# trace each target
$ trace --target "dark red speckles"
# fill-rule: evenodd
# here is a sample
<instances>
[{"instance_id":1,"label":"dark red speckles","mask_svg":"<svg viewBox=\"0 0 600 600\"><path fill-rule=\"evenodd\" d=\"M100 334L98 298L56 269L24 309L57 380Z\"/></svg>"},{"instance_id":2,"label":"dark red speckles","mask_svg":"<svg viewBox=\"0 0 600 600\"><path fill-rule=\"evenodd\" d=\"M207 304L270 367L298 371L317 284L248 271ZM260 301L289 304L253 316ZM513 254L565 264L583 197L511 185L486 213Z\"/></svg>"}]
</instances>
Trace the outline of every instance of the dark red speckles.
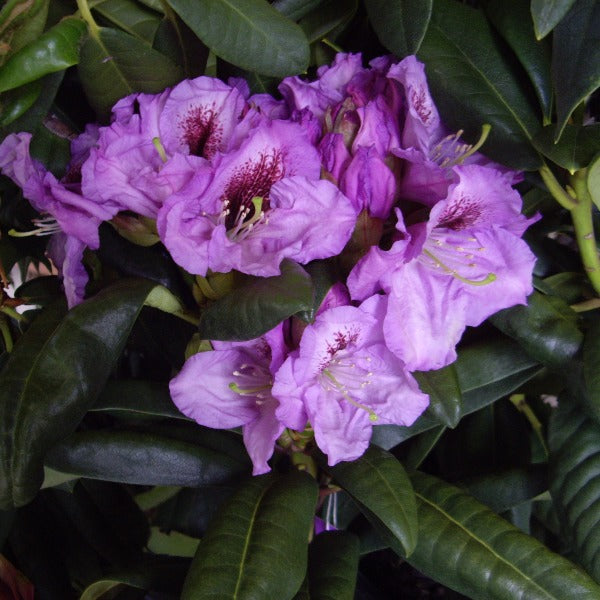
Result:
<instances>
[{"instance_id":1,"label":"dark red speckles","mask_svg":"<svg viewBox=\"0 0 600 600\"><path fill-rule=\"evenodd\" d=\"M358 332L354 330L351 331L347 330L345 332L339 331L334 334L334 344L327 343L327 351L330 357L332 357L338 352L345 349L350 345L356 343L358 339Z\"/></svg>"},{"instance_id":2,"label":"dark red speckles","mask_svg":"<svg viewBox=\"0 0 600 600\"><path fill-rule=\"evenodd\" d=\"M182 132L183 141L187 144L190 154L203 157L209 159L219 150L223 134L223 130L218 118L218 116L213 106L198 105L190 108L180 121L179 126Z\"/></svg>"},{"instance_id":3,"label":"dark red speckles","mask_svg":"<svg viewBox=\"0 0 600 600\"><path fill-rule=\"evenodd\" d=\"M283 178L285 173L281 152L274 149L269 153L261 153L257 160L249 160L236 170L226 186L223 196L223 201L228 200L230 212L225 221L226 228L231 229L234 225L241 207L253 209L252 201L253 197L263 197L262 210L268 210L269 192L274 183ZM252 209L246 218L250 218L254 215Z\"/></svg>"},{"instance_id":4,"label":"dark red speckles","mask_svg":"<svg viewBox=\"0 0 600 600\"><path fill-rule=\"evenodd\" d=\"M430 122L432 112L428 102L427 101L427 96L425 91L421 86L417 89L413 89L411 95L411 102L414 108L424 124L426 125Z\"/></svg>"},{"instance_id":5,"label":"dark red speckles","mask_svg":"<svg viewBox=\"0 0 600 600\"><path fill-rule=\"evenodd\" d=\"M479 220L482 212L480 204L472 198L461 196L457 200L451 203L444 211L437 226L459 231L472 226Z\"/></svg>"}]
</instances>

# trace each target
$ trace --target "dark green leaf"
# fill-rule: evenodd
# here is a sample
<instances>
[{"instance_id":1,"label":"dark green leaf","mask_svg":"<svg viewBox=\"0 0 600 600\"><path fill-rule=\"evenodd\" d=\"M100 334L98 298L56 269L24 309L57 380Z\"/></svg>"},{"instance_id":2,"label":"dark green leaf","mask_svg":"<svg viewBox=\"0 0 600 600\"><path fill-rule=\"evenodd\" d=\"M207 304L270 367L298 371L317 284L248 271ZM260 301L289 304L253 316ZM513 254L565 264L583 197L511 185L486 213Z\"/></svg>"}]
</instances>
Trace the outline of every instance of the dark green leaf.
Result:
<instances>
[{"instance_id":1,"label":"dark green leaf","mask_svg":"<svg viewBox=\"0 0 600 600\"><path fill-rule=\"evenodd\" d=\"M514 507L521 503L532 499L548 489L548 479L547 468L545 464L538 464L523 468L514 468L460 482L470 494L496 512L501 512Z\"/></svg>"},{"instance_id":2,"label":"dark green leaf","mask_svg":"<svg viewBox=\"0 0 600 600\"><path fill-rule=\"evenodd\" d=\"M187 420L189 419L179 411L172 402L167 384L157 382L141 380L114 380L108 382L97 401L90 409L94 411L106 411L116 414L122 413L133 414L138 414L159 417L166 417Z\"/></svg>"},{"instance_id":3,"label":"dark green leaf","mask_svg":"<svg viewBox=\"0 0 600 600\"><path fill-rule=\"evenodd\" d=\"M264 278L256 278L235 290L208 307L201 316L200 333L204 339L219 340L248 340L256 338L270 330L283 320L298 312L311 310L313 302L313 291L310 277L302 267L288 260L284 260L281 265L281 275Z\"/></svg>"},{"instance_id":4,"label":"dark green leaf","mask_svg":"<svg viewBox=\"0 0 600 600\"><path fill-rule=\"evenodd\" d=\"M35 304L45 306L60 296L62 292L60 281L57 276L42 276L30 280L24 283L15 290L15 297L26 299L28 304Z\"/></svg>"},{"instance_id":5,"label":"dark green leaf","mask_svg":"<svg viewBox=\"0 0 600 600\"><path fill-rule=\"evenodd\" d=\"M274 0L272 4L274 8L275 8L285 16L294 21L299 20L321 4L324 0Z\"/></svg>"},{"instance_id":6,"label":"dark green leaf","mask_svg":"<svg viewBox=\"0 0 600 600\"><path fill-rule=\"evenodd\" d=\"M300 20L299 24L311 44L328 37L333 31L349 22L355 13L358 7L358 0L325 0L318 8L307 15Z\"/></svg>"},{"instance_id":7,"label":"dark green leaf","mask_svg":"<svg viewBox=\"0 0 600 600\"><path fill-rule=\"evenodd\" d=\"M549 428L550 465L550 491L561 522L565 538L572 544L577 558L595 579L600 579L600 557L598 550L600 539L600 429L597 423L589 419L581 408L567 396L561 396L558 408L551 417Z\"/></svg>"},{"instance_id":8,"label":"dark green leaf","mask_svg":"<svg viewBox=\"0 0 600 600\"><path fill-rule=\"evenodd\" d=\"M416 506L412 487L404 469L399 461L391 454L375 446L371 446L358 460L351 462L343 462L328 468L337 483L352 496L352 498L385 524L387 528L403 548L406 555L410 555L417 541L417 525Z\"/></svg>"},{"instance_id":9,"label":"dark green leaf","mask_svg":"<svg viewBox=\"0 0 600 600\"><path fill-rule=\"evenodd\" d=\"M129 431L107 431L78 432L54 446L46 456L46 465L58 471L88 478L142 485L179 485L190 486L213 485L228 481L246 471L246 465L208 448L155 434Z\"/></svg>"},{"instance_id":10,"label":"dark green leaf","mask_svg":"<svg viewBox=\"0 0 600 600\"><path fill-rule=\"evenodd\" d=\"M317 483L305 473L294 471L284 476L267 475L253 478L243 485L218 514L201 542L186 579L181 600L198 600L219 598L254 599L258 597L285 600L291 599L300 587L306 570L308 535L312 525L317 497Z\"/></svg>"},{"instance_id":11,"label":"dark green leaf","mask_svg":"<svg viewBox=\"0 0 600 600\"><path fill-rule=\"evenodd\" d=\"M531 0L531 12L535 28L536 38L541 39L547 35L564 17L576 0Z\"/></svg>"},{"instance_id":12,"label":"dark green leaf","mask_svg":"<svg viewBox=\"0 0 600 600\"><path fill-rule=\"evenodd\" d=\"M276 10L265 0L238 0L234 3L230 0L169 0L170 5L205 44L217 55L227 61L250 71L281 77L304 72L308 66L309 52L307 40L299 26Z\"/></svg>"},{"instance_id":13,"label":"dark green leaf","mask_svg":"<svg viewBox=\"0 0 600 600\"><path fill-rule=\"evenodd\" d=\"M166 57L136 38L118 30L105 28L100 28L97 35L90 35L83 41L79 66L79 74L89 102L101 118L107 118L113 105L118 99L135 92L156 93L177 82L182 78L182 71Z\"/></svg>"},{"instance_id":14,"label":"dark green leaf","mask_svg":"<svg viewBox=\"0 0 600 600\"><path fill-rule=\"evenodd\" d=\"M554 142L558 134L556 125L546 126L535 135L532 141L537 150L554 162L572 173L587 166L600 150L600 123L586 126L578 126L567 124L558 142Z\"/></svg>"},{"instance_id":15,"label":"dark green leaf","mask_svg":"<svg viewBox=\"0 0 600 600\"><path fill-rule=\"evenodd\" d=\"M353 600L358 567L359 551L359 542L357 537L347 531L325 531L315 537L309 547L308 568L309 600Z\"/></svg>"},{"instance_id":16,"label":"dark green leaf","mask_svg":"<svg viewBox=\"0 0 600 600\"><path fill-rule=\"evenodd\" d=\"M540 157L529 142L540 126L539 119L503 48L499 45L483 13L464 4L448 0L435 0L431 21L418 55L425 62L428 80L433 96L447 126L454 130L464 129L469 140L474 141L479 137L483 124L488 123L493 128L483 150L486 155L513 167L523 169L538 169L541 165Z\"/></svg>"},{"instance_id":17,"label":"dark green leaf","mask_svg":"<svg viewBox=\"0 0 600 600\"><path fill-rule=\"evenodd\" d=\"M38 79L48 74L63 70L70 66L77 64L79 59L78 48L80 40L86 28L84 22L76 18L69 18L62 21L15 54L5 63L0 71L0 92L12 89Z\"/></svg>"},{"instance_id":18,"label":"dark green leaf","mask_svg":"<svg viewBox=\"0 0 600 600\"><path fill-rule=\"evenodd\" d=\"M41 80L37 80L20 87L6 94L2 100L2 110L0 120L0 126L5 127L20 117L31 108L39 97L42 91L42 84Z\"/></svg>"},{"instance_id":19,"label":"dark green leaf","mask_svg":"<svg viewBox=\"0 0 600 600\"><path fill-rule=\"evenodd\" d=\"M155 12L143 9L138 3L133 0L104 0L94 5L94 10L112 24L129 34L135 36L148 43L152 42L160 21L160 16Z\"/></svg>"},{"instance_id":20,"label":"dark green leaf","mask_svg":"<svg viewBox=\"0 0 600 600\"><path fill-rule=\"evenodd\" d=\"M418 51L428 26L432 11L433 0L365 0L365 5L372 25L378 38L385 47L396 55L401 58Z\"/></svg>"},{"instance_id":21,"label":"dark green leaf","mask_svg":"<svg viewBox=\"0 0 600 600\"><path fill-rule=\"evenodd\" d=\"M600 423L600 322L598 318L594 318L591 322L585 334L583 349L583 371L585 390L585 404L590 412L590 416L595 417Z\"/></svg>"},{"instance_id":22,"label":"dark green leaf","mask_svg":"<svg viewBox=\"0 0 600 600\"><path fill-rule=\"evenodd\" d=\"M491 322L504 333L517 340L521 345L533 358L552 367L560 368L576 354L583 340L583 335L577 324L577 314L560 298L553 296L547 296L535 291L528 299L527 306L517 306L501 311L490 318Z\"/></svg>"},{"instance_id":23,"label":"dark green leaf","mask_svg":"<svg viewBox=\"0 0 600 600\"><path fill-rule=\"evenodd\" d=\"M523 533L461 490L429 475L417 472L411 477L418 502L419 534L417 546L408 560L416 569L439 582L473 599L486 600L521 598L536 600L594 599L600 596L600 587L578 567L548 549L537 540Z\"/></svg>"},{"instance_id":24,"label":"dark green leaf","mask_svg":"<svg viewBox=\"0 0 600 600\"><path fill-rule=\"evenodd\" d=\"M435 371L420 372L414 374L422 391L428 394L430 398L430 403L429 410L440 422L447 426L452 428L457 425L462 415L462 396L459 384L455 364L450 365Z\"/></svg>"},{"instance_id":25,"label":"dark green leaf","mask_svg":"<svg viewBox=\"0 0 600 600\"><path fill-rule=\"evenodd\" d=\"M50 306L37 318L17 344L0 376L0 410L1 446L0 507L25 504L35 495L43 480L43 458L48 449L75 429L89 407L93 405L124 345L130 330L146 298L154 285L147 281L123 280L72 309L65 318L63 304Z\"/></svg>"},{"instance_id":26,"label":"dark green leaf","mask_svg":"<svg viewBox=\"0 0 600 600\"><path fill-rule=\"evenodd\" d=\"M407 454L403 461L405 465L408 469L418 469L423 462L434 448L447 429L444 425L439 425L425 431L414 438L411 443Z\"/></svg>"},{"instance_id":27,"label":"dark green leaf","mask_svg":"<svg viewBox=\"0 0 600 600\"><path fill-rule=\"evenodd\" d=\"M589 166L586 178L588 191L594 204L600 209L600 153L598 153L591 162Z\"/></svg>"},{"instance_id":28,"label":"dark green leaf","mask_svg":"<svg viewBox=\"0 0 600 600\"><path fill-rule=\"evenodd\" d=\"M5 49L6 53L0 57L0 65L4 64L5 60L41 35L44 30L49 8L49 0L10 0L5 3L0 12L0 43L6 45Z\"/></svg>"},{"instance_id":29,"label":"dark green leaf","mask_svg":"<svg viewBox=\"0 0 600 600\"><path fill-rule=\"evenodd\" d=\"M595 0L578 0L557 26L554 32L552 66L552 73L555 87L557 120L556 139L560 136L569 118L579 103L600 86L600 4Z\"/></svg>"},{"instance_id":30,"label":"dark green leaf","mask_svg":"<svg viewBox=\"0 0 600 600\"><path fill-rule=\"evenodd\" d=\"M312 323L318 310L330 289L339 278L335 265L333 261L319 260L310 263L304 267L310 276L314 292L313 304L311 310L299 311L297 315L299 318L308 323Z\"/></svg>"},{"instance_id":31,"label":"dark green leaf","mask_svg":"<svg viewBox=\"0 0 600 600\"><path fill-rule=\"evenodd\" d=\"M38 160L51 172L58 178L63 176L70 158L70 140L65 137L61 137L53 133L43 125L35 131L30 144L30 155Z\"/></svg>"},{"instance_id":32,"label":"dark green leaf","mask_svg":"<svg viewBox=\"0 0 600 600\"><path fill-rule=\"evenodd\" d=\"M492 23L515 53L528 75L534 86L545 119L549 122L551 118L552 101L551 62L551 47L549 43L535 41L529 0L491 0L485 6L486 12Z\"/></svg>"}]
</instances>

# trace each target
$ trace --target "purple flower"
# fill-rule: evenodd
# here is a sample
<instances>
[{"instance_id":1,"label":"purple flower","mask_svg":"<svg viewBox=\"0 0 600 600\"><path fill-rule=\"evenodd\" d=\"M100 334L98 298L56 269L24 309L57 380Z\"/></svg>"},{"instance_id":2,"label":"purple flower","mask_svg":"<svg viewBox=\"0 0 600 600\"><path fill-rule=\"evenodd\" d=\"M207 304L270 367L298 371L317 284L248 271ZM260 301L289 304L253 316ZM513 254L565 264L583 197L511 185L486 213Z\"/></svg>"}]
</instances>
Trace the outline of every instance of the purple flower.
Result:
<instances>
[{"instance_id":1,"label":"purple flower","mask_svg":"<svg viewBox=\"0 0 600 600\"><path fill-rule=\"evenodd\" d=\"M389 294L389 304L383 325L387 346L412 370L439 369L456 358L455 346L467 325L475 326L500 309L524 303L532 290L531 279L535 258L520 236L535 219L528 220L520 214L521 202L519 194L511 188L509 178L496 170L476 165L453 168L459 182L449 185L447 198L436 203L431 210L429 221L406 228L398 210L397 239L388 251L375 247L355 266L348 279L348 286L354 299L364 299L380 288Z\"/></svg>"},{"instance_id":2,"label":"purple flower","mask_svg":"<svg viewBox=\"0 0 600 600\"><path fill-rule=\"evenodd\" d=\"M298 350L290 355L276 374L271 394L281 402L276 411L277 418L292 429L303 430L308 420L314 430L316 442L321 450L327 454L330 465L359 458L368 447L373 424L411 425L428 405L428 397L419 390L417 384L400 360L389 351L385 344L381 324L386 311L387 297L376 295L368 299L359 307L343 306L325 310L304 331Z\"/></svg>"},{"instance_id":3,"label":"purple flower","mask_svg":"<svg viewBox=\"0 0 600 600\"><path fill-rule=\"evenodd\" d=\"M213 342L215 350L199 353L188 359L180 372L170 383L171 397L180 411L204 426L219 429L227 429L242 426L245 445L254 465L253 474L257 475L270 471L267 460L272 456L274 445L284 428L275 415L278 402L271 395L273 376L283 361L285 350L281 324L262 337L248 342Z\"/></svg>"},{"instance_id":4,"label":"purple flower","mask_svg":"<svg viewBox=\"0 0 600 600\"><path fill-rule=\"evenodd\" d=\"M192 180L177 193L168 198L159 213L157 224L160 236L176 262L191 273L205 275L207 271L227 272L233 269L252 275L267 276L279 274L279 265L285 257L302 263L340 253L351 234L357 216L349 200L331 183L319 179L320 161L316 149L308 142L300 125L275 120L255 128L238 150L217 156L212 163L197 170Z\"/></svg>"}]
</instances>

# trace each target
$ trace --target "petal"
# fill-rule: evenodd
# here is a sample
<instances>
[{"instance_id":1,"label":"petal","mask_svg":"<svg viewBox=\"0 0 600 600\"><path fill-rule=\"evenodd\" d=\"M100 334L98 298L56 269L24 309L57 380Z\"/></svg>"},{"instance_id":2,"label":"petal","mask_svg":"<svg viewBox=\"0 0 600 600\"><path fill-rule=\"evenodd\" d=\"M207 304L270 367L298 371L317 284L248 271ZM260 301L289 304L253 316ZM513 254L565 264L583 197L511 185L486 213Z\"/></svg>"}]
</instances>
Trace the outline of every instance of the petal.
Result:
<instances>
[{"instance_id":1,"label":"petal","mask_svg":"<svg viewBox=\"0 0 600 600\"><path fill-rule=\"evenodd\" d=\"M243 426L243 436L245 445L253 463L253 475L260 475L271 470L267 463L273 453L275 443L283 431L285 427L277 418L275 412L278 403L275 399L271 398L264 402L260 407L260 414L255 420Z\"/></svg>"},{"instance_id":2,"label":"petal","mask_svg":"<svg viewBox=\"0 0 600 600\"><path fill-rule=\"evenodd\" d=\"M85 288L88 281L88 275L82 263L83 253L87 245L82 242L76 237L60 233L53 236L48 247L48 254L60 272L69 309L83 301L85 294Z\"/></svg>"},{"instance_id":3,"label":"petal","mask_svg":"<svg viewBox=\"0 0 600 600\"><path fill-rule=\"evenodd\" d=\"M277 419L287 427L299 431L304 430L308 419L304 405L303 398L303 387L296 378L294 372L295 368L296 356L289 356L275 374L272 390L272 396L279 401L279 405L276 409L276 413Z\"/></svg>"}]
</instances>

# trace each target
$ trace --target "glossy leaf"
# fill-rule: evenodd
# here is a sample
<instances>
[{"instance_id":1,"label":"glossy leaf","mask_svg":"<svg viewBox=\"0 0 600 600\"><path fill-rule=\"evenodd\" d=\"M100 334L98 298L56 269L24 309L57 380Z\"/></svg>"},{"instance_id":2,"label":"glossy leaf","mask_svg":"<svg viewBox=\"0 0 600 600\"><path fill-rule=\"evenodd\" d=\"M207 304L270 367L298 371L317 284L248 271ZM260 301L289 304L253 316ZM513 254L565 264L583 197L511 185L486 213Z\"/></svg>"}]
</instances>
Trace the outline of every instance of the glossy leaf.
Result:
<instances>
[{"instance_id":1,"label":"glossy leaf","mask_svg":"<svg viewBox=\"0 0 600 600\"><path fill-rule=\"evenodd\" d=\"M591 320L586 331L583 347L583 377L585 389L585 404L590 412L590 415L600 422L600 323L598 318Z\"/></svg>"},{"instance_id":2,"label":"glossy leaf","mask_svg":"<svg viewBox=\"0 0 600 600\"><path fill-rule=\"evenodd\" d=\"M0 11L0 42L3 47L3 52L0 58L0 67L9 56L22 48L38 37L43 32L48 12L49 0L8 0L3 5Z\"/></svg>"},{"instance_id":3,"label":"glossy leaf","mask_svg":"<svg viewBox=\"0 0 600 600\"><path fill-rule=\"evenodd\" d=\"M493 340L484 341L459 350L455 366L463 399L462 414L464 416L492 403L515 390L541 370L541 365L522 350L518 344L504 337ZM440 425L439 421L429 409L410 427L404 427L381 425L373 428L372 442L385 449L389 449L417 434Z\"/></svg>"},{"instance_id":4,"label":"glossy leaf","mask_svg":"<svg viewBox=\"0 0 600 600\"><path fill-rule=\"evenodd\" d=\"M245 472L247 465L208 448L157 434L130 431L106 430L78 432L55 445L46 456L45 464L53 470L93 479L143 485L173 485L196 486L221 484Z\"/></svg>"},{"instance_id":5,"label":"glossy leaf","mask_svg":"<svg viewBox=\"0 0 600 600\"><path fill-rule=\"evenodd\" d=\"M541 39L547 35L564 17L576 0L531 0L531 12L535 28L536 38Z\"/></svg>"},{"instance_id":6,"label":"glossy leaf","mask_svg":"<svg viewBox=\"0 0 600 600\"><path fill-rule=\"evenodd\" d=\"M31 108L39 97L42 91L42 87L41 80L37 80L18 88L14 90L3 99L2 111L0 117L0 126L5 127L20 117Z\"/></svg>"},{"instance_id":7,"label":"glossy leaf","mask_svg":"<svg viewBox=\"0 0 600 600\"><path fill-rule=\"evenodd\" d=\"M418 372L414 374L422 391L428 394L430 398L430 403L429 410L440 422L447 426L452 428L457 425L462 415L462 397L455 365L453 364L435 371Z\"/></svg>"},{"instance_id":8,"label":"glossy leaf","mask_svg":"<svg viewBox=\"0 0 600 600\"><path fill-rule=\"evenodd\" d=\"M596 422L589 419L579 405L568 397L562 395L559 401L559 407L551 417L549 429L549 445L551 453L550 491L562 525L564 536L572 545L577 558L596 580L600 580L600 556L598 552L600 541L600 427Z\"/></svg>"},{"instance_id":9,"label":"glossy leaf","mask_svg":"<svg viewBox=\"0 0 600 600\"><path fill-rule=\"evenodd\" d=\"M154 12L143 9L138 3L133 0L104 0L94 5L94 10L112 24L129 34L135 36L148 43L152 42L160 21L160 16Z\"/></svg>"},{"instance_id":10,"label":"glossy leaf","mask_svg":"<svg viewBox=\"0 0 600 600\"><path fill-rule=\"evenodd\" d=\"M140 40L124 32L115 29L99 28L97 35L88 35L82 44L79 68L79 74L89 102L101 118L106 119L112 106L118 99L135 92L156 93L177 82L182 78L182 71L166 57L153 49Z\"/></svg>"},{"instance_id":11,"label":"glossy leaf","mask_svg":"<svg viewBox=\"0 0 600 600\"><path fill-rule=\"evenodd\" d=\"M294 21L299 20L321 4L324 0L274 0L272 3L273 7L275 8L285 16Z\"/></svg>"},{"instance_id":12,"label":"glossy leaf","mask_svg":"<svg viewBox=\"0 0 600 600\"><path fill-rule=\"evenodd\" d=\"M299 21L300 26L304 32L310 44L320 41L328 37L337 29L349 22L357 10L358 4L357 0L326 0L315 10L308 14Z\"/></svg>"},{"instance_id":13,"label":"glossy leaf","mask_svg":"<svg viewBox=\"0 0 600 600\"><path fill-rule=\"evenodd\" d=\"M533 600L595 599L600 593L600 587L578 567L548 549L534 538L523 533L463 491L436 478L422 473L415 473L411 478L417 499L419 523L418 543L408 562L424 574L468 597L478 600L525 598Z\"/></svg>"},{"instance_id":14,"label":"glossy leaf","mask_svg":"<svg viewBox=\"0 0 600 600\"><path fill-rule=\"evenodd\" d=\"M276 10L265 0L238 0L234 3L230 0L169 0L170 5L205 44L217 55L227 61L247 70L280 77L301 73L308 67L309 53L307 40L299 26Z\"/></svg>"},{"instance_id":15,"label":"glossy leaf","mask_svg":"<svg viewBox=\"0 0 600 600\"><path fill-rule=\"evenodd\" d=\"M359 550L359 542L357 537L347 531L325 531L316 536L309 546L308 565L308 588L310 600L353 600L358 568Z\"/></svg>"},{"instance_id":16,"label":"glossy leaf","mask_svg":"<svg viewBox=\"0 0 600 600\"><path fill-rule=\"evenodd\" d=\"M600 150L600 124L595 124L584 126L578 126L567 124L558 142L554 142L557 136L557 128L553 125L545 127L533 138L532 142L539 151L555 163L573 173L578 170L587 167L594 157Z\"/></svg>"},{"instance_id":17,"label":"glossy leaf","mask_svg":"<svg viewBox=\"0 0 600 600\"><path fill-rule=\"evenodd\" d=\"M202 314L199 328L201 336L206 339L217 340L248 340L256 338L270 330L283 320L300 311L309 311L313 304L313 290L310 277L302 267L288 260L283 260L281 267L281 275L264 278L254 278L248 283L236 289L211 305Z\"/></svg>"},{"instance_id":18,"label":"glossy leaf","mask_svg":"<svg viewBox=\"0 0 600 600\"><path fill-rule=\"evenodd\" d=\"M560 298L534 292L528 299L527 306L516 306L499 312L490 319L493 324L506 334L516 339L529 354L536 359L550 366L559 368L575 356L583 340L583 335L577 324L577 314Z\"/></svg>"},{"instance_id":19,"label":"glossy leaf","mask_svg":"<svg viewBox=\"0 0 600 600\"><path fill-rule=\"evenodd\" d=\"M534 36L533 23L531 16L530 0L492 0L484 4L487 16L514 52L528 75L533 85L546 121L550 122L552 105L551 56L551 47L549 43L536 41Z\"/></svg>"},{"instance_id":20,"label":"glossy leaf","mask_svg":"<svg viewBox=\"0 0 600 600\"><path fill-rule=\"evenodd\" d=\"M38 79L50 73L61 71L78 63L79 59L78 49L80 40L86 29L84 22L76 18L69 18L62 21L15 54L5 63L0 71L0 92L12 89Z\"/></svg>"},{"instance_id":21,"label":"glossy leaf","mask_svg":"<svg viewBox=\"0 0 600 600\"><path fill-rule=\"evenodd\" d=\"M308 474L294 471L284 476L270 475L255 477L246 482L220 511L202 540L187 576L181 596L182 600L198 600L222 598L253 599L258 597L284 600L291 599L300 587L306 570L308 534L312 524L317 497L317 484Z\"/></svg>"},{"instance_id":22,"label":"glossy leaf","mask_svg":"<svg viewBox=\"0 0 600 600\"><path fill-rule=\"evenodd\" d=\"M594 158L589 165L586 180L588 191L594 204L600 209L600 153L594 157Z\"/></svg>"},{"instance_id":23,"label":"glossy leaf","mask_svg":"<svg viewBox=\"0 0 600 600\"><path fill-rule=\"evenodd\" d=\"M511 63L505 55L506 51L498 43L483 13L464 4L448 0L435 0L430 24L418 54L425 63L428 82L435 101L447 126L454 130L465 129L468 140L474 141L480 137L482 127L486 122L493 127L483 149L486 155L512 167L523 169L538 169L541 165L540 157L529 142L539 128L541 120L532 106Z\"/></svg>"},{"instance_id":24,"label":"glossy leaf","mask_svg":"<svg viewBox=\"0 0 600 600\"><path fill-rule=\"evenodd\" d=\"M86 412L96 399L124 345L130 330L147 296L154 284L147 281L122 280L74 308L65 318L62 303L49 306L34 322L17 344L6 366L0 374L0 425L2 432L0 450L0 507L25 504L33 498L43 481L43 459L48 449L75 429Z\"/></svg>"},{"instance_id":25,"label":"glossy leaf","mask_svg":"<svg viewBox=\"0 0 600 600\"><path fill-rule=\"evenodd\" d=\"M372 446L358 460L351 462L343 462L327 469L332 475L335 481L357 502L377 518L382 521L401 546L406 555L410 555L417 542L417 520L415 499L411 484L401 463L392 455L378 447Z\"/></svg>"},{"instance_id":26,"label":"glossy leaf","mask_svg":"<svg viewBox=\"0 0 600 600\"><path fill-rule=\"evenodd\" d=\"M600 86L600 4L595 0L578 0L555 29L553 40L552 72L556 97L557 126L556 139L560 136L567 121L579 103Z\"/></svg>"},{"instance_id":27,"label":"glossy leaf","mask_svg":"<svg viewBox=\"0 0 600 600\"><path fill-rule=\"evenodd\" d=\"M370 21L377 36L381 43L390 51L401 58L418 51L428 26L432 11L433 0L365 0L365 4Z\"/></svg>"},{"instance_id":28,"label":"glossy leaf","mask_svg":"<svg viewBox=\"0 0 600 600\"><path fill-rule=\"evenodd\" d=\"M311 310L299 311L297 316L304 321L308 323L313 322L317 312L327 294L335 282L339 280L339 274L336 269L334 261L322 260L318 260L305 265L304 268L310 276L313 288L313 301Z\"/></svg>"}]
</instances>

